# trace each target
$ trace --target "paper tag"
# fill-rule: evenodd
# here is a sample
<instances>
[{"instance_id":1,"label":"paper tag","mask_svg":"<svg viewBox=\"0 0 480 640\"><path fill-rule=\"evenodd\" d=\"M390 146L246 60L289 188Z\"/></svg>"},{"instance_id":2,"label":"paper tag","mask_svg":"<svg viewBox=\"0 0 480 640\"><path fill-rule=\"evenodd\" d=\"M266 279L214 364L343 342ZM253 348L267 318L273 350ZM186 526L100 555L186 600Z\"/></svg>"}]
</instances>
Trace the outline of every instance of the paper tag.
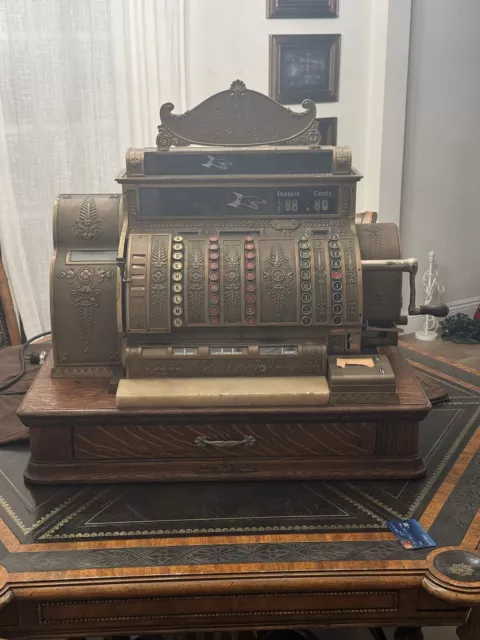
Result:
<instances>
[{"instance_id":1,"label":"paper tag","mask_svg":"<svg viewBox=\"0 0 480 640\"><path fill-rule=\"evenodd\" d=\"M373 358L337 358L337 366L343 369L348 365L365 366L363 367L374 368L375 364Z\"/></svg>"},{"instance_id":2,"label":"paper tag","mask_svg":"<svg viewBox=\"0 0 480 640\"><path fill-rule=\"evenodd\" d=\"M438 546L427 533L417 520L411 519L410 520L392 521L388 521L387 525L390 530L401 543L405 549L415 549L435 547Z\"/></svg>"}]
</instances>

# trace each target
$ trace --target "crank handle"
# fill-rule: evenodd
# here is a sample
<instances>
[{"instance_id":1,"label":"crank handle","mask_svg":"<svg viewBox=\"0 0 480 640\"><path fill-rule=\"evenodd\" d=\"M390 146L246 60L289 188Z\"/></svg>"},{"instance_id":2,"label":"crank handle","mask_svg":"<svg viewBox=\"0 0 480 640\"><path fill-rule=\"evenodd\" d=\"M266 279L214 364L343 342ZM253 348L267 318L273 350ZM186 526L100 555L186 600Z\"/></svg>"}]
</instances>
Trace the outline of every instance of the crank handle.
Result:
<instances>
[{"instance_id":1,"label":"crank handle","mask_svg":"<svg viewBox=\"0 0 480 640\"><path fill-rule=\"evenodd\" d=\"M447 316L449 312L449 307L444 303L440 303L432 305L427 305L415 306L409 310L409 315L427 315L436 317L443 318Z\"/></svg>"},{"instance_id":2,"label":"crank handle","mask_svg":"<svg viewBox=\"0 0 480 640\"><path fill-rule=\"evenodd\" d=\"M428 315L438 317L445 317L449 314L449 309L447 305L443 303L434 304L430 306L426 305L416 306L416 292L415 279L418 269L418 260L412 258L408 259L395 259L373 260L362 260L362 269L366 271L384 271L388 272L397 271L409 273L410 294L408 310L409 315L415 316L420 315Z\"/></svg>"}]
</instances>

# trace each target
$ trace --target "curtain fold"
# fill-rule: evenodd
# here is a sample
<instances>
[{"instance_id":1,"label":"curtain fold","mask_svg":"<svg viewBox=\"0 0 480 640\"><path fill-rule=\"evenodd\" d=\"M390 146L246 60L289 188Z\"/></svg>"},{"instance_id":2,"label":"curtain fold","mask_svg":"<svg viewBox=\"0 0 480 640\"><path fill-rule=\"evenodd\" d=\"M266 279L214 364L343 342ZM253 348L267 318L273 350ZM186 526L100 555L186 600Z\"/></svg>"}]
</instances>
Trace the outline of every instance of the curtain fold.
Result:
<instances>
[{"instance_id":1,"label":"curtain fold","mask_svg":"<svg viewBox=\"0 0 480 640\"><path fill-rule=\"evenodd\" d=\"M124 165L125 149L130 146L154 146L159 107L163 102L173 101L179 111L186 109L184 31L184 0L0 0L0 244L15 302L28 337L49 328L49 265L52 248L51 219L53 202L59 192L87 193L119 191L114 178Z\"/></svg>"}]
</instances>

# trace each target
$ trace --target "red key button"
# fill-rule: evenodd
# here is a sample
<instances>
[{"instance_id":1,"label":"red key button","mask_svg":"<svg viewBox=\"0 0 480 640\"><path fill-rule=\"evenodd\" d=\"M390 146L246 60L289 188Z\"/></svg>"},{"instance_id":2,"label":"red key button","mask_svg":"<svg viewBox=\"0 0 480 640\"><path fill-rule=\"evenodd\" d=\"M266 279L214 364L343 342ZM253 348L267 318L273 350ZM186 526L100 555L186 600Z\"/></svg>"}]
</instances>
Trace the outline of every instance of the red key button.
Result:
<instances>
[{"instance_id":1,"label":"red key button","mask_svg":"<svg viewBox=\"0 0 480 640\"><path fill-rule=\"evenodd\" d=\"M249 326L251 326L255 325L256 321L256 319L252 317L248 317L246 321Z\"/></svg>"},{"instance_id":2,"label":"red key button","mask_svg":"<svg viewBox=\"0 0 480 640\"><path fill-rule=\"evenodd\" d=\"M214 271L209 273L209 279L212 281L217 281L219 278L219 273Z\"/></svg>"},{"instance_id":3,"label":"red key button","mask_svg":"<svg viewBox=\"0 0 480 640\"><path fill-rule=\"evenodd\" d=\"M254 237L250 235L248 235L247 237L246 235L245 241L248 242L254 242Z\"/></svg>"},{"instance_id":4,"label":"red key button","mask_svg":"<svg viewBox=\"0 0 480 640\"><path fill-rule=\"evenodd\" d=\"M255 272L251 271L247 273L246 278L250 281L255 280Z\"/></svg>"},{"instance_id":5,"label":"red key button","mask_svg":"<svg viewBox=\"0 0 480 640\"><path fill-rule=\"evenodd\" d=\"M213 325L218 325L219 323L219 318L218 318L215 317L210 319L210 324Z\"/></svg>"},{"instance_id":6,"label":"red key button","mask_svg":"<svg viewBox=\"0 0 480 640\"><path fill-rule=\"evenodd\" d=\"M211 252L209 258L210 256L210 259L215 261L219 259L219 254L216 252Z\"/></svg>"},{"instance_id":7,"label":"red key button","mask_svg":"<svg viewBox=\"0 0 480 640\"><path fill-rule=\"evenodd\" d=\"M219 267L218 262L211 262L209 265L210 270L215 271L216 269L217 271Z\"/></svg>"},{"instance_id":8,"label":"red key button","mask_svg":"<svg viewBox=\"0 0 480 640\"><path fill-rule=\"evenodd\" d=\"M219 249L219 245L215 243L209 245L209 249L212 251L215 251Z\"/></svg>"},{"instance_id":9,"label":"red key button","mask_svg":"<svg viewBox=\"0 0 480 640\"><path fill-rule=\"evenodd\" d=\"M247 295L246 298L247 303L252 304L256 302L256 295L252 293L251 293Z\"/></svg>"},{"instance_id":10,"label":"red key button","mask_svg":"<svg viewBox=\"0 0 480 640\"><path fill-rule=\"evenodd\" d=\"M214 316L218 316L220 314L220 310L218 306L212 306L210 309L210 315Z\"/></svg>"},{"instance_id":11,"label":"red key button","mask_svg":"<svg viewBox=\"0 0 480 640\"><path fill-rule=\"evenodd\" d=\"M249 270L251 270L255 269L255 262L253 261L248 261L246 264L246 268Z\"/></svg>"},{"instance_id":12,"label":"red key button","mask_svg":"<svg viewBox=\"0 0 480 640\"><path fill-rule=\"evenodd\" d=\"M212 292L217 292L219 289L219 284L214 282L209 284L209 290Z\"/></svg>"},{"instance_id":13,"label":"red key button","mask_svg":"<svg viewBox=\"0 0 480 640\"><path fill-rule=\"evenodd\" d=\"M335 271L332 273L332 277L337 280L342 279L342 273L337 271Z\"/></svg>"},{"instance_id":14,"label":"red key button","mask_svg":"<svg viewBox=\"0 0 480 640\"><path fill-rule=\"evenodd\" d=\"M255 259L256 255L255 253L256 252L250 251L246 253L246 258L250 260L253 259Z\"/></svg>"},{"instance_id":15,"label":"red key button","mask_svg":"<svg viewBox=\"0 0 480 640\"><path fill-rule=\"evenodd\" d=\"M253 282L248 282L246 286L246 290L249 292L254 292L256 289L256 284Z\"/></svg>"},{"instance_id":16,"label":"red key button","mask_svg":"<svg viewBox=\"0 0 480 640\"><path fill-rule=\"evenodd\" d=\"M248 243L245 245L245 249L250 251L255 249L255 245L252 243Z\"/></svg>"},{"instance_id":17,"label":"red key button","mask_svg":"<svg viewBox=\"0 0 480 640\"><path fill-rule=\"evenodd\" d=\"M209 297L209 299L210 303L215 304L217 304L219 301L219 295L215 294L211 294Z\"/></svg>"},{"instance_id":18,"label":"red key button","mask_svg":"<svg viewBox=\"0 0 480 640\"><path fill-rule=\"evenodd\" d=\"M210 236L209 239L210 242L218 242L219 238L218 236L214 235L212 236Z\"/></svg>"}]
</instances>

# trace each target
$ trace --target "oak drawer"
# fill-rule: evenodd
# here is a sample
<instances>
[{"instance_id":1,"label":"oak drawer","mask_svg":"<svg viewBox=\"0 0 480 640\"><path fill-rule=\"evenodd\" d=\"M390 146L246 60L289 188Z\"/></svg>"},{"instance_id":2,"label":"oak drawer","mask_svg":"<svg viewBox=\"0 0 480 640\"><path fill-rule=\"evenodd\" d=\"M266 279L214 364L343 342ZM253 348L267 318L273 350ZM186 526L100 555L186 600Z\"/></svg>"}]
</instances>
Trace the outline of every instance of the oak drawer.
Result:
<instances>
[{"instance_id":1,"label":"oak drawer","mask_svg":"<svg viewBox=\"0 0 480 640\"><path fill-rule=\"evenodd\" d=\"M224 425L184 425L80 427L74 427L74 458L83 460L142 459L198 459L211 458L232 459L239 458L246 459L302 457L364 457L374 453L376 423L237 423Z\"/></svg>"}]
</instances>

